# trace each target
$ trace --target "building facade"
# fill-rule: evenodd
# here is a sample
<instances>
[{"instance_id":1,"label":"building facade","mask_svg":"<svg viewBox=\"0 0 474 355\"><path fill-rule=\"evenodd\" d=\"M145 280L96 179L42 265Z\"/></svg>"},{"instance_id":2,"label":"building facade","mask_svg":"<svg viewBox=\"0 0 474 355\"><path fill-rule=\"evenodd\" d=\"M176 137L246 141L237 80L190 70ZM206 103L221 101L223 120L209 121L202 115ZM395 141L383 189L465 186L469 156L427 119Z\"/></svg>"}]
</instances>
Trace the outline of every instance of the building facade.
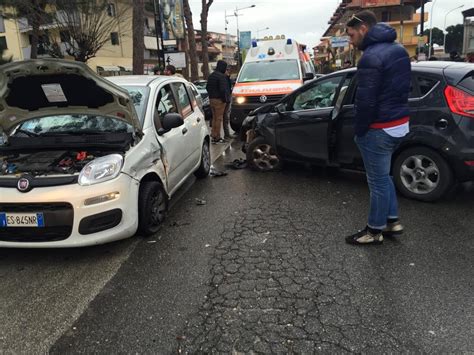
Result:
<instances>
[{"instance_id":1,"label":"building facade","mask_svg":"<svg viewBox=\"0 0 474 355\"><path fill-rule=\"evenodd\" d=\"M469 9L462 12L464 21L463 22L464 27L463 50L464 55L470 54L474 55L474 7Z\"/></svg>"},{"instance_id":2,"label":"building facade","mask_svg":"<svg viewBox=\"0 0 474 355\"><path fill-rule=\"evenodd\" d=\"M106 34L109 38L106 42L93 58L89 59L87 63L93 70L100 73L111 72L131 72L132 64L132 2L128 0L110 0L107 9L107 16L113 17L120 15L120 19L115 27L111 29L110 34ZM33 29L26 18L2 18L0 20L0 46L6 49L4 55L12 58L12 60L21 60L30 59L31 51L31 34ZM67 59L73 59L66 51L66 42L65 38L66 34L62 32L59 25L51 20L51 23L46 22L40 28L40 34L38 48L38 58L51 56L50 52L54 43L59 55ZM61 14L56 13L53 17L60 18ZM50 7L47 12L53 12L56 10ZM13 9L8 9L9 13L12 13Z\"/></svg>"},{"instance_id":3,"label":"building facade","mask_svg":"<svg viewBox=\"0 0 474 355\"><path fill-rule=\"evenodd\" d=\"M385 22L394 28L397 32L397 41L404 46L411 57L416 55L418 46L427 42L427 36L419 36L418 27L421 21L421 13L415 12L419 9L421 4L420 0L343 0L337 8L333 15L328 22L329 26L323 36L319 45L314 48L315 52L316 64L320 67L324 67L327 61L334 70L337 64L342 64L345 60L349 60L354 64L360 55L352 46L346 45L343 47L333 47L331 44L331 38L339 38L345 36L346 23L348 22L351 16L359 11L367 9L374 12L379 22ZM424 22L429 21L428 13L424 13ZM429 0L421 0L426 3Z\"/></svg>"}]
</instances>

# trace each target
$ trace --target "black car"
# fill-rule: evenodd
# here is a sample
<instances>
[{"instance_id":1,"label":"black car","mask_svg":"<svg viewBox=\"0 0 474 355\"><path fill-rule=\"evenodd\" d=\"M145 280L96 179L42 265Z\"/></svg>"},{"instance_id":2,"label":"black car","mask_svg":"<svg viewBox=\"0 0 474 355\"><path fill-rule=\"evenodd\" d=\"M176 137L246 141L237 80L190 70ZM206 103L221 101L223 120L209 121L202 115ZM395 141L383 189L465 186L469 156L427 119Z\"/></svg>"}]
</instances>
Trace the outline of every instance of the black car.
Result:
<instances>
[{"instance_id":1,"label":"black car","mask_svg":"<svg viewBox=\"0 0 474 355\"><path fill-rule=\"evenodd\" d=\"M198 80L200 81L196 81L193 83L196 87L202 98L203 102L203 110L205 115L205 119L207 120L211 120L212 118L212 111L210 106L210 102L208 93L206 89L207 81L203 80Z\"/></svg>"},{"instance_id":2,"label":"black car","mask_svg":"<svg viewBox=\"0 0 474 355\"><path fill-rule=\"evenodd\" d=\"M433 201L442 197L458 182L474 180L474 63L432 62L412 64L412 83L409 102L410 108L410 132L403 140L393 157L392 172L398 190L405 196L425 201ZM246 141L244 148L249 166L260 171L270 171L280 168L284 161L293 161L335 167L363 170L363 161L353 139L354 98L357 85L356 70L352 68L327 75L304 85L275 104L265 105L254 111L245 119L243 129Z\"/></svg>"}]
</instances>

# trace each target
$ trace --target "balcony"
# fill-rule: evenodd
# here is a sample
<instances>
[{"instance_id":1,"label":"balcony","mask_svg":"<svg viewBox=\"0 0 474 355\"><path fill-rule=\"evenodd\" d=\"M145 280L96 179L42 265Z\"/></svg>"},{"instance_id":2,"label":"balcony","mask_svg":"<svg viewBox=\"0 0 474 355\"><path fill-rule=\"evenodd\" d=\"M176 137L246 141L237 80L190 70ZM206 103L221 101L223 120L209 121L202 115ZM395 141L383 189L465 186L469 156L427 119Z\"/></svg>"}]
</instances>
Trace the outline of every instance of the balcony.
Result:
<instances>
[{"instance_id":1,"label":"balcony","mask_svg":"<svg viewBox=\"0 0 474 355\"><path fill-rule=\"evenodd\" d=\"M369 8L389 6L400 6L400 0L351 0L347 5L348 8ZM416 8L420 8L420 0L404 0L404 5L409 6L407 5L411 5ZM426 4L430 0L424 0Z\"/></svg>"},{"instance_id":2,"label":"balcony","mask_svg":"<svg viewBox=\"0 0 474 355\"><path fill-rule=\"evenodd\" d=\"M417 24L421 22L421 13L414 13L411 19L405 19L403 20L404 24ZM398 25L400 24L400 20L392 20L394 21L389 21L388 24L394 26L394 25ZM424 20L426 23L429 19L429 13L425 12L424 15Z\"/></svg>"},{"instance_id":3,"label":"balcony","mask_svg":"<svg viewBox=\"0 0 474 355\"><path fill-rule=\"evenodd\" d=\"M405 46L414 45L418 45L420 38L419 36L404 36L403 41L401 44ZM428 39L428 37L426 36L421 37L423 38L424 43L427 43Z\"/></svg>"},{"instance_id":4,"label":"balcony","mask_svg":"<svg viewBox=\"0 0 474 355\"><path fill-rule=\"evenodd\" d=\"M19 18L17 21L20 34L21 33L27 33L32 31L32 27L29 23L27 19L28 18ZM52 16L45 19L45 23L40 26L41 31L42 30L47 30L53 28L57 28L58 24L53 21ZM59 13L58 16L60 16Z\"/></svg>"}]
</instances>

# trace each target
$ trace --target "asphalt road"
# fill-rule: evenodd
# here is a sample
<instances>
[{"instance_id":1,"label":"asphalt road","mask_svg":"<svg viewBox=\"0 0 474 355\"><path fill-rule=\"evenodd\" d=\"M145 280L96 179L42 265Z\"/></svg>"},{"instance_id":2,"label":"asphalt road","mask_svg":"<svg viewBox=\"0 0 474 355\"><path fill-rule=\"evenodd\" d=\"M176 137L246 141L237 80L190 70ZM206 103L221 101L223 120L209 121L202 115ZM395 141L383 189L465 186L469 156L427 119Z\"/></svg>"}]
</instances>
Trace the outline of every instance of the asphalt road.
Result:
<instances>
[{"instance_id":1,"label":"asphalt road","mask_svg":"<svg viewBox=\"0 0 474 355\"><path fill-rule=\"evenodd\" d=\"M474 233L472 228L474 187L465 185L450 199L432 205L400 198L402 218L408 232L398 240L386 240L382 246L356 247L344 244L343 237L364 226L369 197L363 175L345 172L330 176L320 169L309 170L295 166L278 173L260 174L247 170L228 170L228 175L190 183L174 203L165 225L159 233L146 239L139 237L99 247L74 250L0 250L0 296L0 351L10 353L199 353L401 353L462 353L474 351ZM224 164L242 156L234 146L214 164L224 170ZM206 200L206 205L197 205L196 199Z\"/></svg>"}]
</instances>

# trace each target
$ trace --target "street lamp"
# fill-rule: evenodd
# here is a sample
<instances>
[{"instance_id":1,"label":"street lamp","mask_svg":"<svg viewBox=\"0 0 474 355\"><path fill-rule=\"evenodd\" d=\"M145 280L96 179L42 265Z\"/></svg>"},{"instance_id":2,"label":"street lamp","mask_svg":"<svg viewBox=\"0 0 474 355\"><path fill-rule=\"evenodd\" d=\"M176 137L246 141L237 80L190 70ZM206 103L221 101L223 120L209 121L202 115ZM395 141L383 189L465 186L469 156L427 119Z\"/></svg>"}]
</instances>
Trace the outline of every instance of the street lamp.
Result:
<instances>
[{"instance_id":1,"label":"street lamp","mask_svg":"<svg viewBox=\"0 0 474 355\"><path fill-rule=\"evenodd\" d=\"M241 8L235 8L233 16L237 17L236 18L237 30L238 51L238 61L240 66L242 64L241 60L240 45L241 47L240 38L239 24L238 17L240 16L238 12L242 10L256 7L256 5L254 4L249 6Z\"/></svg>"},{"instance_id":2,"label":"street lamp","mask_svg":"<svg viewBox=\"0 0 474 355\"><path fill-rule=\"evenodd\" d=\"M434 6L436 2L436 0L433 0L432 7L431 5L430 18L430 36L429 47L428 58L431 58L432 46L432 32L433 28L432 23L433 20Z\"/></svg>"},{"instance_id":3,"label":"street lamp","mask_svg":"<svg viewBox=\"0 0 474 355\"><path fill-rule=\"evenodd\" d=\"M257 29L256 32L257 33L256 38L257 42L259 39L259 32L264 31L266 31L270 29L271 28L267 27L262 29Z\"/></svg>"},{"instance_id":4,"label":"street lamp","mask_svg":"<svg viewBox=\"0 0 474 355\"><path fill-rule=\"evenodd\" d=\"M444 35L443 44L444 52L447 53L446 50L446 34L447 36L446 29L446 23L447 17L451 12L463 7L465 6L463 5L461 5L455 8L454 8L446 13L444 21Z\"/></svg>"}]
</instances>

